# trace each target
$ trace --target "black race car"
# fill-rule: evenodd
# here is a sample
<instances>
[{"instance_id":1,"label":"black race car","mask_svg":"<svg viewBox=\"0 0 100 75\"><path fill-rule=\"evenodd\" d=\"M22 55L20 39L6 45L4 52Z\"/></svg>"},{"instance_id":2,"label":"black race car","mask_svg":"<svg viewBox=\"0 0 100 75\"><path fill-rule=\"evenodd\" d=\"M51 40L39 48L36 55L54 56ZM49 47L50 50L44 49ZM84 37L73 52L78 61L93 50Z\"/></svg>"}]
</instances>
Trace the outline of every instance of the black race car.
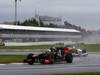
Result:
<instances>
[{"instance_id":1,"label":"black race car","mask_svg":"<svg viewBox=\"0 0 100 75\"><path fill-rule=\"evenodd\" d=\"M50 50L45 52L38 55L34 55L33 53L28 54L26 58L25 60L24 58L24 63L27 63L31 65L35 63L48 64L53 64L58 62L65 61L68 63L72 63L73 59L72 51L68 48L66 47L51 47Z\"/></svg>"}]
</instances>

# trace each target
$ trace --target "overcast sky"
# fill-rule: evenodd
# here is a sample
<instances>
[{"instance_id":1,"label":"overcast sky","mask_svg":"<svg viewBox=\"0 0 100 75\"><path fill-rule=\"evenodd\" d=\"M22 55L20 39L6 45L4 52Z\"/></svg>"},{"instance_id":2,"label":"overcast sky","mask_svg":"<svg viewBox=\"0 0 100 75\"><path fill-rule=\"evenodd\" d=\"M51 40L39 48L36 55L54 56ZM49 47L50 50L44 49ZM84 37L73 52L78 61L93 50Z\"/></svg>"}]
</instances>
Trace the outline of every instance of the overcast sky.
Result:
<instances>
[{"instance_id":1,"label":"overcast sky","mask_svg":"<svg viewBox=\"0 0 100 75\"><path fill-rule=\"evenodd\" d=\"M82 26L83 28L90 29L100 29L100 0L22 0L20 3L18 0L18 19L21 20L29 18L33 16L34 16L35 12L36 9L37 14L44 15L48 15L53 16L60 17L67 20L69 22L76 25ZM0 22L7 21L13 21L14 19L14 0L0 0Z\"/></svg>"}]
</instances>

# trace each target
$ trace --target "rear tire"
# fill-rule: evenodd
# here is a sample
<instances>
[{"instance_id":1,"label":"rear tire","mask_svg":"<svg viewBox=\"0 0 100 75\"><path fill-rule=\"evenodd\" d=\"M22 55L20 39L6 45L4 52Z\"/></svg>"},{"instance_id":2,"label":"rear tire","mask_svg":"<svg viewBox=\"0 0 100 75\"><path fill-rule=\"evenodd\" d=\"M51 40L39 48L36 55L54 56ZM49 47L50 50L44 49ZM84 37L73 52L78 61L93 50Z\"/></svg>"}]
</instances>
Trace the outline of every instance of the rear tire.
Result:
<instances>
[{"instance_id":1,"label":"rear tire","mask_svg":"<svg viewBox=\"0 0 100 75\"><path fill-rule=\"evenodd\" d=\"M70 53L71 54L67 54L65 57L65 61L68 63L72 63L73 59L73 55Z\"/></svg>"}]
</instances>

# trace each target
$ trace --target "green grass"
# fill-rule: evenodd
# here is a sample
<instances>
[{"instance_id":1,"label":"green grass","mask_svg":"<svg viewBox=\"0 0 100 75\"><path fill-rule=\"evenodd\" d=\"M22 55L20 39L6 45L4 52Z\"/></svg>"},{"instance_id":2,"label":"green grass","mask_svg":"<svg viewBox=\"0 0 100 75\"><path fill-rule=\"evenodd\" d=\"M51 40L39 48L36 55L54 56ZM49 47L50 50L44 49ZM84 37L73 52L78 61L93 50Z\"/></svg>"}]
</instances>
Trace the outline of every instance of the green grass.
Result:
<instances>
[{"instance_id":1,"label":"green grass","mask_svg":"<svg viewBox=\"0 0 100 75\"><path fill-rule=\"evenodd\" d=\"M28 49L32 51L35 51L35 49L48 49L52 46L50 45L34 45L32 46L0 46L0 50L6 49L4 50L8 51L6 50L10 51L9 50L13 51L15 49L20 49L20 51L22 51ZM80 43L80 48L84 49L82 48L84 48L88 50L90 52L100 52L100 44L83 44L85 45L81 44Z\"/></svg>"},{"instance_id":2,"label":"green grass","mask_svg":"<svg viewBox=\"0 0 100 75\"><path fill-rule=\"evenodd\" d=\"M52 74L45 74L48 75L100 75L100 72L86 72L84 73L64 73Z\"/></svg>"},{"instance_id":3,"label":"green grass","mask_svg":"<svg viewBox=\"0 0 100 75\"><path fill-rule=\"evenodd\" d=\"M39 51L48 49L52 46L50 45L34 45L32 46L0 46L0 51L6 51L11 52L16 51L16 49L19 51L28 51L26 50L31 51Z\"/></svg>"},{"instance_id":4,"label":"green grass","mask_svg":"<svg viewBox=\"0 0 100 75\"><path fill-rule=\"evenodd\" d=\"M7 63L5 64L10 63L16 63L14 62L18 63L17 62L19 63L23 61L24 58L25 60L25 56L23 55L0 55L0 63L4 63L2 64Z\"/></svg>"},{"instance_id":5,"label":"green grass","mask_svg":"<svg viewBox=\"0 0 100 75\"><path fill-rule=\"evenodd\" d=\"M80 45L80 48L84 48L88 50L90 52L100 52L100 44L87 44L83 45Z\"/></svg>"},{"instance_id":6,"label":"green grass","mask_svg":"<svg viewBox=\"0 0 100 75\"><path fill-rule=\"evenodd\" d=\"M45 48L49 48L51 46L49 45L35 45L31 46L0 46L0 49L38 49Z\"/></svg>"}]
</instances>

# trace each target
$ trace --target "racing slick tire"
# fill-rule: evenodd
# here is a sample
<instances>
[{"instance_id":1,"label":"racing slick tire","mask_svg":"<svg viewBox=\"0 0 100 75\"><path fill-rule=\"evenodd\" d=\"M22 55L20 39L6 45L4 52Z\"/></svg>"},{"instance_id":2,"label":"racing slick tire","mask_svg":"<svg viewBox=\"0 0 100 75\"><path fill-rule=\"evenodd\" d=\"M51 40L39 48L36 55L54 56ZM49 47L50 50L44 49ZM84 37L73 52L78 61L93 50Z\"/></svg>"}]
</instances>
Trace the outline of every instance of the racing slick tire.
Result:
<instances>
[{"instance_id":1,"label":"racing slick tire","mask_svg":"<svg viewBox=\"0 0 100 75\"><path fill-rule=\"evenodd\" d=\"M24 58L23 63L27 63L27 59L25 59Z\"/></svg>"},{"instance_id":2,"label":"racing slick tire","mask_svg":"<svg viewBox=\"0 0 100 75\"><path fill-rule=\"evenodd\" d=\"M29 65L33 65L35 61L35 58L31 59L25 59L24 58L23 63L28 63Z\"/></svg>"},{"instance_id":3,"label":"racing slick tire","mask_svg":"<svg viewBox=\"0 0 100 75\"><path fill-rule=\"evenodd\" d=\"M28 59L27 62L29 65L33 65L34 64L34 60L32 59Z\"/></svg>"},{"instance_id":4,"label":"racing slick tire","mask_svg":"<svg viewBox=\"0 0 100 75\"><path fill-rule=\"evenodd\" d=\"M34 54L32 53L31 53L27 55L27 59L32 59Z\"/></svg>"},{"instance_id":5,"label":"racing slick tire","mask_svg":"<svg viewBox=\"0 0 100 75\"><path fill-rule=\"evenodd\" d=\"M26 60L25 58L23 62L25 63L28 63L29 65L33 65L35 61L35 57L32 55L35 55L31 53L27 55Z\"/></svg>"},{"instance_id":6,"label":"racing slick tire","mask_svg":"<svg viewBox=\"0 0 100 75\"><path fill-rule=\"evenodd\" d=\"M73 55L70 53L71 54L67 54L65 57L65 61L68 63L72 63L73 59Z\"/></svg>"}]
</instances>

